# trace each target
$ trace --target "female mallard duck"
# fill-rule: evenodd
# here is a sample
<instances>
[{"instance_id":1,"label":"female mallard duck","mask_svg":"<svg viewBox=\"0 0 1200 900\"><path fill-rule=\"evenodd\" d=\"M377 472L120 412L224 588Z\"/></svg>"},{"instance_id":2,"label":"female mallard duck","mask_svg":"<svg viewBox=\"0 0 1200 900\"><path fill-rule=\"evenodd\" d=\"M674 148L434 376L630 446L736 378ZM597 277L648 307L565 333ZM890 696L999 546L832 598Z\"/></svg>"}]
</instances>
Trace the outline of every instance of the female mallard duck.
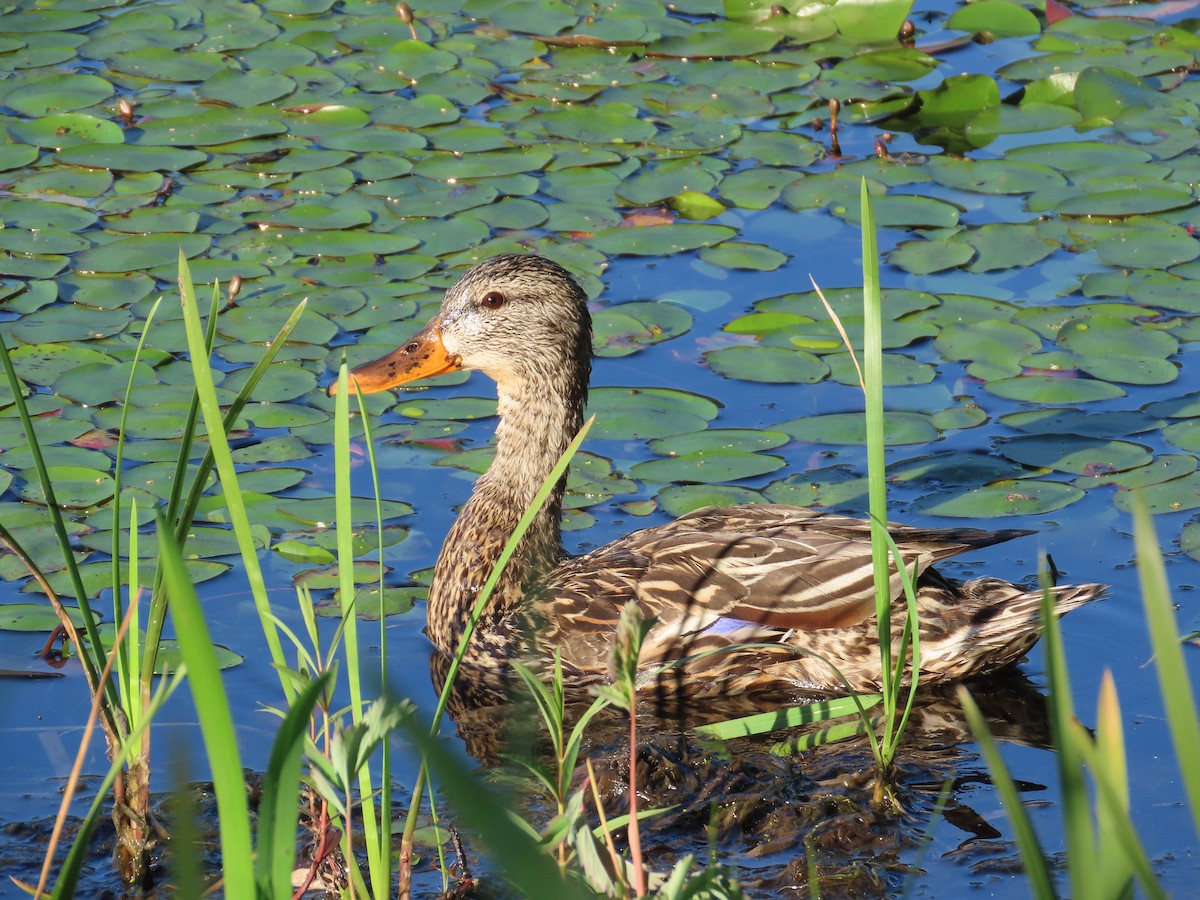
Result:
<instances>
[{"instance_id":1,"label":"female mallard duck","mask_svg":"<svg viewBox=\"0 0 1200 900\"><path fill-rule=\"evenodd\" d=\"M566 680L578 686L606 679L611 641L621 608L634 598L656 622L643 647L639 665L648 673L673 660L669 690L695 696L844 689L828 659L857 691L876 688L879 680L869 523L805 508L769 505L701 509L667 524L640 530L577 558L565 554L559 537L564 477L558 483L499 580L463 664L478 687L501 687L510 657L529 655L543 660L559 651ZM585 295L565 269L539 256L501 255L474 266L446 294L438 314L402 348L352 371L359 392L371 393L456 369L480 369L497 383L499 416L494 461L477 482L440 551L429 592L428 635L442 655L454 653L477 596L527 506L581 426L591 366L591 322ZM932 563L1031 532L926 529L891 524L891 533L909 566L917 564L922 678L926 683L967 678L1007 667L1029 650L1039 637L1039 595L992 577L957 584L936 572ZM1099 596L1101 585L1055 587L1056 610L1061 615ZM904 608L897 578L895 608Z\"/></svg>"}]
</instances>

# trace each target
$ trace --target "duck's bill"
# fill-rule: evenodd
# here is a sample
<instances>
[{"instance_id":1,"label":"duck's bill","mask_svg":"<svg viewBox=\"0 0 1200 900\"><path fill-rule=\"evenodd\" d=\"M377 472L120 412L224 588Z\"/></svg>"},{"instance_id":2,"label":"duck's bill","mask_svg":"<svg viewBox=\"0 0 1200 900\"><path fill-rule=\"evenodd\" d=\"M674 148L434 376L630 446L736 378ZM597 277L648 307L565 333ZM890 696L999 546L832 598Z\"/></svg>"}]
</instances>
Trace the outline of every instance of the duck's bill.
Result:
<instances>
[{"instance_id":1,"label":"duck's bill","mask_svg":"<svg viewBox=\"0 0 1200 900\"><path fill-rule=\"evenodd\" d=\"M357 367L350 372L350 393L370 394L384 391L406 383L463 368L461 358L447 351L441 339L440 321L436 318L401 347L386 355ZM337 382L329 387L329 395L337 393Z\"/></svg>"}]
</instances>

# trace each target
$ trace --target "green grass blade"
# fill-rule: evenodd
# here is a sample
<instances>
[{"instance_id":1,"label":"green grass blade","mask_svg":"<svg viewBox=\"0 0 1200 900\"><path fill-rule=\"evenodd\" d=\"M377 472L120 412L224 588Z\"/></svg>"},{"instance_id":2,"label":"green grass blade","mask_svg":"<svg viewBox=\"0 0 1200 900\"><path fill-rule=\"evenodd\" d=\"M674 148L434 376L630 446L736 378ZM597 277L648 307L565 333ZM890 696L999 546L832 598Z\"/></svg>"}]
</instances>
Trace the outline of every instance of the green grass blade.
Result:
<instances>
[{"instance_id":1,"label":"green grass blade","mask_svg":"<svg viewBox=\"0 0 1200 900\"><path fill-rule=\"evenodd\" d=\"M152 304L145 320L130 365L130 371L123 397L114 464L114 494L112 502L111 585L114 623L124 620L124 604L122 593L120 541L122 532L121 505L128 413L135 384L137 371L154 318L161 302L161 297ZM129 638L118 647L115 668L122 695L122 703L132 723L140 714L141 690L138 639L140 632L139 616L135 609L128 631ZM131 512L128 591L129 603L134 603L137 596L137 528L136 505Z\"/></svg>"},{"instance_id":2,"label":"green grass blade","mask_svg":"<svg viewBox=\"0 0 1200 900\"><path fill-rule=\"evenodd\" d=\"M1091 807L1082 758L1077 743L1069 739L1075 720L1069 676L1058 617L1054 611L1054 600L1044 565L1042 575L1042 598L1043 646L1050 689L1048 702L1052 740L1055 747L1062 795L1062 808L1068 851L1071 858L1086 859L1096 852ZM1068 868L1073 896L1080 897L1096 896L1103 887L1098 881L1096 867L1074 864Z\"/></svg>"},{"instance_id":3,"label":"green grass blade","mask_svg":"<svg viewBox=\"0 0 1200 900\"><path fill-rule=\"evenodd\" d=\"M259 811L255 865L260 897L287 900L292 894L291 875L294 865L299 809L297 801L302 761L310 716L318 700L330 681L330 673L326 672L311 682L293 700L274 740L265 775Z\"/></svg>"},{"instance_id":4,"label":"green grass blade","mask_svg":"<svg viewBox=\"0 0 1200 900\"><path fill-rule=\"evenodd\" d=\"M1200 840L1200 767L1196 764L1200 757L1200 721L1178 632L1161 552L1144 498L1137 494L1134 499L1135 544L1139 577L1161 691L1166 711L1178 766L1187 796L1197 836Z\"/></svg>"},{"instance_id":5,"label":"green grass blade","mask_svg":"<svg viewBox=\"0 0 1200 900\"><path fill-rule=\"evenodd\" d=\"M876 608L881 660L881 689L889 719L894 715L895 701L890 623L891 601L889 562L886 538L888 516L887 507L883 402L882 337L882 301L879 276L878 251L873 206L866 180L862 179L860 187L860 203L862 226L862 259L864 334L863 338L864 400L867 453L869 511L871 516L872 554L876 591Z\"/></svg>"},{"instance_id":6,"label":"green grass blade","mask_svg":"<svg viewBox=\"0 0 1200 900\"><path fill-rule=\"evenodd\" d=\"M205 351L203 335L195 296L186 259L181 251L179 259L179 285L190 358L210 446L221 483L231 522L262 629L266 638L271 661L279 671L286 667L279 635L272 618L269 599L245 505L238 483L208 356ZM280 683L288 700L294 698L294 690L290 682L280 674Z\"/></svg>"},{"instance_id":7,"label":"green grass blade","mask_svg":"<svg viewBox=\"0 0 1200 900\"><path fill-rule=\"evenodd\" d=\"M380 563L377 586L379 601L378 607L379 685L388 684L387 593L385 587L385 570L382 564L385 557L381 485L370 421L363 395L356 394L372 485L378 541L377 556ZM392 790L391 742L385 742L381 749L378 801L380 824L376 831L374 843L368 845L368 853L373 855L369 865L373 877L380 872L390 885L390 874L393 868L390 817ZM349 494L349 470L345 472L347 496ZM341 477L340 470L335 469L335 478Z\"/></svg>"},{"instance_id":8,"label":"green grass blade","mask_svg":"<svg viewBox=\"0 0 1200 900\"><path fill-rule=\"evenodd\" d=\"M99 677L104 665L104 650L98 634L96 622L73 552L63 516L54 491L22 390L23 384L17 375L5 342L0 339L0 362L3 366L14 398L14 402L28 445L40 486L46 501L52 525L84 623L89 645L76 648L84 668L89 685L93 691L104 690L107 702L101 707L106 717L112 719L107 708L119 704L116 689L111 678L100 686Z\"/></svg>"},{"instance_id":9,"label":"green grass blade","mask_svg":"<svg viewBox=\"0 0 1200 900\"><path fill-rule=\"evenodd\" d=\"M1000 753L996 741L989 732L984 717L966 687L959 687L957 693L960 704L991 772L992 779L1009 816L1029 883L1030 895L1038 900L1054 900L1056 895L1046 858L1015 784ZM1077 857L1083 865L1088 856L1081 855Z\"/></svg>"},{"instance_id":10,"label":"green grass blade","mask_svg":"<svg viewBox=\"0 0 1200 900\"><path fill-rule=\"evenodd\" d=\"M816 747L862 735L877 727L882 721L878 718L865 720L856 718L854 720L833 725L772 745L769 752L781 756L792 756L801 754Z\"/></svg>"},{"instance_id":11,"label":"green grass blade","mask_svg":"<svg viewBox=\"0 0 1200 900\"><path fill-rule=\"evenodd\" d=\"M507 805L493 793L492 789L465 767L455 754L448 752L427 729L410 717L401 721L400 728L419 748L427 764L456 808L488 848L492 859L501 867L523 896L561 900L592 897L581 886L564 878L557 865L526 832L513 826Z\"/></svg>"},{"instance_id":12,"label":"green grass blade","mask_svg":"<svg viewBox=\"0 0 1200 900\"><path fill-rule=\"evenodd\" d=\"M182 655L188 669L188 678L212 775L217 800L225 896L250 898L255 895L254 867L249 814L244 778L232 716L215 651L204 615L171 527L160 514L158 521L158 541L165 588L170 599L169 608Z\"/></svg>"},{"instance_id":13,"label":"green grass blade","mask_svg":"<svg viewBox=\"0 0 1200 900\"><path fill-rule=\"evenodd\" d=\"M1165 900L1166 895L1158 881L1133 823L1128 814L1128 794L1122 792L1124 776L1114 779L1092 737L1080 723L1072 722L1066 742L1073 744L1076 752L1091 769L1096 790L1098 818L1101 828L1112 829L1101 845L1101 849L1114 849L1118 855L1116 859L1104 860L1104 864L1095 867L1096 875L1093 882L1099 892L1088 896L1125 896L1129 892L1123 889L1131 874L1137 877L1147 897L1153 900ZM1118 881L1100 881L1101 877L1115 875ZM1075 854L1072 849L1070 859L1086 858Z\"/></svg>"},{"instance_id":14,"label":"green grass blade","mask_svg":"<svg viewBox=\"0 0 1200 900\"><path fill-rule=\"evenodd\" d=\"M866 710L878 705L882 698L880 694L858 695L858 704L851 698L840 698L761 713L696 727L692 731L705 736L728 740L734 738L760 734L772 731L811 724L848 715L856 715L860 710Z\"/></svg>"},{"instance_id":15,"label":"green grass blade","mask_svg":"<svg viewBox=\"0 0 1200 900\"><path fill-rule=\"evenodd\" d=\"M343 359L339 371L334 420L335 521L341 607L341 624L352 720L356 724L362 722L364 714L362 680L357 629L358 621L355 605L357 595L354 572L352 501L350 482L350 437L348 367ZM374 787L369 764L364 764L358 772L361 818L364 844L368 850L368 868L373 890L376 896L386 893L391 873L380 850L381 844L390 840L390 829L384 829L379 821L374 800Z\"/></svg>"}]
</instances>

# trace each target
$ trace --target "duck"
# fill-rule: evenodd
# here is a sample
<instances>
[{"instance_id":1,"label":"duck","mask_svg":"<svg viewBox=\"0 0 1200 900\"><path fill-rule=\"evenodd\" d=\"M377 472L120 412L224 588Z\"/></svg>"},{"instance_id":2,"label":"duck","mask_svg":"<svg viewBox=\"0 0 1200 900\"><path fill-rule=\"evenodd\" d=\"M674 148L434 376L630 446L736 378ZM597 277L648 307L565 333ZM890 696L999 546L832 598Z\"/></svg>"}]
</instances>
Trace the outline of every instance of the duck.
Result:
<instances>
[{"instance_id":1,"label":"duck","mask_svg":"<svg viewBox=\"0 0 1200 900\"><path fill-rule=\"evenodd\" d=\"M639 656L639 683L695 699L877 691L881 682L869 521L812 508L772 504L697 509L672 521L639 530L578 556L565 552L560 531L566 474L557 481L502 573L465 651L461 672L480 687L503 692L518 658L546 673L557 657L568 689L588 688L611 679L611 650L622 609L633 600L652 624ZM454 655L480 593L526 509L582 427L592 363L591 319L586 294L566 268L539 254L503 254L470 267L449 289L434 317L402 347L350 371L350 392L371 394L460 369L479 370L496 383L498 406L494 459L475 485L444 540L429 585L426 632L438 656ZM889 531L915 578L921 644L919 682L926 685L971 679L1013 666L1041 636L1041 593L990 576L958 583L933 568L945 559L1034 533L1026 530L937 529L889 523ZM1050 588L1059 617L1103 595L1104 585L1084 584ZM898 640L907 609L899 577L892 576L892 630Z\"/></svg>"}]
</instances>

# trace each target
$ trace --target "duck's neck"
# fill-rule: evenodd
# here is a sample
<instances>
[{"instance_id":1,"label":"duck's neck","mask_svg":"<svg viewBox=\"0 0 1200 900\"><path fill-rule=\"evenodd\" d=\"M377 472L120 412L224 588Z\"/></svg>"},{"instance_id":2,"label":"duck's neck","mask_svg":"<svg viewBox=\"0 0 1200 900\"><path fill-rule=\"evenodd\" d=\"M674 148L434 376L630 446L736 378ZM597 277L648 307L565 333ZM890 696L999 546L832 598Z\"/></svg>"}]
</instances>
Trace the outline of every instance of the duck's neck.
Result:
<instances>
[{"instance_id":1,"label":"duck's neck","mask_svg":"<svg viewBox=\"0 0 1200 900\"><path fill-rule=\"evenodd\" d=\"M429 593L428 634L441 653L453 654L485 582L499 561L505 545L529 505L580 428L590 365L587 360L560 368L552 377L544 371L537 380L515 379L498 385L500 422L496 431L495 461L481 477L446 538L436 565ZM492 627L517 628L517 623L498 624L505 614L517 608L537 578L563 558L560 536L561 503L566 481L565 474L556 484L500 576L487 607ZM519 633L489 635L494 640L517 641Z\"/></svg>"}]
</instances>

